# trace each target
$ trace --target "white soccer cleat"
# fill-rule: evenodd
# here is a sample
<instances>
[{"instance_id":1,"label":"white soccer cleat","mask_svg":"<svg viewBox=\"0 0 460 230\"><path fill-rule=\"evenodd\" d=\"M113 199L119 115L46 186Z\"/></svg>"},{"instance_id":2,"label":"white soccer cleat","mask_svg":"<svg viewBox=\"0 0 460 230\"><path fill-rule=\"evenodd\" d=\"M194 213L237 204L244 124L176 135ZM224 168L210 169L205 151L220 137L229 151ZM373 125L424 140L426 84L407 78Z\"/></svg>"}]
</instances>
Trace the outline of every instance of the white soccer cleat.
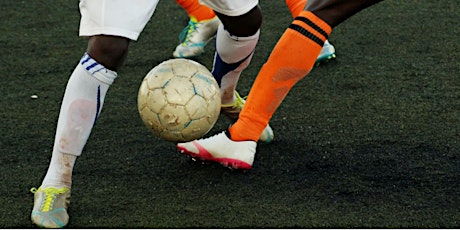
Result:
<instances>
[{"instance_id":1,"label":"white soccer cleat","mask_svg":"<svg viewBox=\"0 0 460 230\"><path fill-rule=\"evenodd\" d=\"M328 61L336 58L335 51L335 47L331 44L330 44L328 40L326 40L318 56L316 61L316 65L320 65L319 64L324 62L328 62Z\"/></svg>"},{"instance_id":2,"label":"white soccer cleat","mask_svg":"<svg viewBox=\"0 0 460 230\"><path fill-rule=\"evenodd\" d=\"M198 22L196 18L192 17L190 18L189 23L180 34L179 37L181 43L178 45L172 55L177 58L189 58L197 56L202 54L206 45L216 34L220 21L217 16L211 19Z\"/></svg>"},{"instance_id":3,"label":"white soccer cleat","mask_svg":"<svg viewBox=\"0 0 460 230\"><path fill-rule=\"evenodd\" d=\"M203 161L210 161L219 163L225 167L229 167L235 169L251 169L255 156L257 143L254 141L234 141L229 138L226 131L225 131L208 138L177 144L177 149L182 153L190 156L193 158L197 158Z\"/></svg>"}]
</instances>

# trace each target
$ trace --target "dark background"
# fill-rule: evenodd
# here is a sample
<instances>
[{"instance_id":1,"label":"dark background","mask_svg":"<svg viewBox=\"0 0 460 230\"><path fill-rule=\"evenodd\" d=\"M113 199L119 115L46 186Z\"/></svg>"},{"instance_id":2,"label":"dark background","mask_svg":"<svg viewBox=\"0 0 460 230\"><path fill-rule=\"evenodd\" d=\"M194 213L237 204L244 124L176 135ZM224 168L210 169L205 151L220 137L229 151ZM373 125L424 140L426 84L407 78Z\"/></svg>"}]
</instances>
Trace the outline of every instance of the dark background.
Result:
<instances>
[{"instance_id":1,"label":"dark background","mask_svg":"<svg viewBox=\"0 0 460 230\"><path fill-rule=\"evenodd\" d=\"M276 134L273 144L259 144L253 169L246 173L233 172L219 165L203 165L189 160L177 152L174 144L157 139L145 128L137 112L137 91L143 77L152 67L169 58L178 42L178 35L188 20L187 14L173 0L160 2L154 15L137 42L132 44L127 62L109 91L101 116L74 171L69 228L386 228L460 228L459 176L460 128L459 1L411 0L404 1L388 0L362 12L336 28L329 39L337 48L337 60L315 67L311 74L294 87L270 122ZM29 189L40 185L48 167L60 103L68 77L86 48L86 40L78 37L79 14L77 1L51 0L31 1L0 1L0 19L1 139L0 228L31 228L30 214L34 197ZM275 43L292 20L284 1L261 1L264 18L260 42L250 67L243 73L237 90L246 96L256 75ZM205 54L196 60L211 68L214 46L210 43ZM228 126L230 121L222 117L208 136ZM34 93L39 99L30 99Z\"/></svg>"}]
</instances>

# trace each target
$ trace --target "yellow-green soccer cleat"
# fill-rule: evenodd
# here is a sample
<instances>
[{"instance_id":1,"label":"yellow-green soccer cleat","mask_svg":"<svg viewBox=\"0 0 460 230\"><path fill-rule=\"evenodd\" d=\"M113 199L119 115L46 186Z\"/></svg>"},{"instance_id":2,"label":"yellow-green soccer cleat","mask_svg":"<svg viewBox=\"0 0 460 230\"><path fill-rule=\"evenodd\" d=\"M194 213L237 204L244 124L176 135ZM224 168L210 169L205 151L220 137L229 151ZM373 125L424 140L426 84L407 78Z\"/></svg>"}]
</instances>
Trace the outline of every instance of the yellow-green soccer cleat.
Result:
<instances>
[{"instance_id":1,"label":"yellow-green soccer cleat","mask_svg":"<svg viewBox=\"0 0 460 230\"><path fill-rule=\"evenodd\" d=\"M41 187L37 189L33 187L30 191L34 194L34 206L31 215L31 219L33 223L40 227L45 228L61 228L67 225L69 220L69 216L67 210L69 206L71 193L70 188L59 188L51 187L43 188Z\"/></svg>"},{"instance_id":2,"label":"yellow-green soccer cleat","mask_svg":"<svg viewBox=\"0 0 460 230\"><path fill-rule=\"evenodd\" d=\"M232 104L222 104L221 107L221 113L234 120L236 120L238 117L245 103L245 99L242 98L237 91L235 91L235 95L236 99ZM269 125L267 125L259 138L259 142L260 141L267 143L271 142L274 138L274 133L272 129Z\"/></svg>"},{"instance_id":3,"label":"yellow-green soccer cleat","mask_svg":"<svg viewBox=\"0 0 460 230\"><path fill-rule=\"evenodd\" d=\"M196 18L191 17L188 24L180 34L179 36L180 44L178 45L172 55L177 58L189 58L198 56L204 53L204 49L207 43L212 40L216 34L220 21L217 16L211 19L198 22Z\"/></svg>"}]
</instances>

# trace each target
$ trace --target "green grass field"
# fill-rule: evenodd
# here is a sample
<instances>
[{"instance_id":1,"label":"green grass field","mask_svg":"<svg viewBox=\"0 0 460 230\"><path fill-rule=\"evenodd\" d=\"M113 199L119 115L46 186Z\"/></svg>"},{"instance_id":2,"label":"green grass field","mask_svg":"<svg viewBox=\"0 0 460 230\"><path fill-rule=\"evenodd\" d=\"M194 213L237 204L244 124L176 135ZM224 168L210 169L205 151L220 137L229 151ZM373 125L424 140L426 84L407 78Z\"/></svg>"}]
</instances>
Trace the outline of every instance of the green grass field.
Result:
<instances>
[{"instance_id":1,"label":"green grass field","mask_svg":"<svg viewBox=\"0 0 460 230\"><path fill-rule=\"evenodd\" d=\"M260 144L253 169L247 173L233 172L218 165L204 165L193 162L177 152L174 144L157 139L145 128L137 112L137 91L143 77L154 66L171 57L178 40L177 35L187 23L188 17L174 1L160 1L154 16L137 42L132 44L127 62L109 92L100 118L74 171L69 228L460 228L460 42L460 1L411 0L403 1L389 0L362 12L335 29L330 38L337 51L337 60L314 68L310 75L296 85L270 121L276 136L272 144ZM30 218L33 200L30 188L39 186L48 167L60 103L68 77L86 48L86 40L78 37L79 14L77 1L51 0L52 1L2 1L0 19L1 132L0 228L33 228ZM284 1L261 1L264 18L260 41L251 65L242 75L238 89L242 95L246 95L258 71L291 19ZM205 54L196 60L211 68L214 48L210 43ZM216 133L230 124L223 116L208 135ZM38 95L38 99L31 99L31 95Z\"/></svg>"}]
</instances>

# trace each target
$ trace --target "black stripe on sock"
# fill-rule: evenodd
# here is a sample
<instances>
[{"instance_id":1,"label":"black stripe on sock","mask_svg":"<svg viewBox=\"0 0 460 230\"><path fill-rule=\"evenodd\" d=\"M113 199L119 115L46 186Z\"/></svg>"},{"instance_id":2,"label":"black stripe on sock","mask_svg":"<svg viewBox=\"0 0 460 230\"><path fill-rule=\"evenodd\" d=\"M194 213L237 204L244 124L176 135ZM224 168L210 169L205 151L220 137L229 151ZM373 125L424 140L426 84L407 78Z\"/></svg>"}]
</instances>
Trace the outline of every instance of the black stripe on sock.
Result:
<instances>
[{"instance_id":1,"label":"black stripe on sock","mask_svg":"<svg viewBox=\"0 0 460 230\"><path fill-rule=\"evenodd\" d=\"M312 28L321 34L326 38L328 37L327 33L320 27L310 20L308 18L299 16L295 18L295 20L299 20L305 23Z\"/></svg>"},{"instance_id":2,"label":"black stripe on sock","mask_svg":"<svg viewBox=\"0 0 460 230\"><path fill-rule=\"evenodd\" d=\"M295 24L291 24L289 27L289 28L294 30L300 33L311 40L315 42L322 47L324 45L324 41L307 30L300 26Z\"/></svg>"}]
</instances>

